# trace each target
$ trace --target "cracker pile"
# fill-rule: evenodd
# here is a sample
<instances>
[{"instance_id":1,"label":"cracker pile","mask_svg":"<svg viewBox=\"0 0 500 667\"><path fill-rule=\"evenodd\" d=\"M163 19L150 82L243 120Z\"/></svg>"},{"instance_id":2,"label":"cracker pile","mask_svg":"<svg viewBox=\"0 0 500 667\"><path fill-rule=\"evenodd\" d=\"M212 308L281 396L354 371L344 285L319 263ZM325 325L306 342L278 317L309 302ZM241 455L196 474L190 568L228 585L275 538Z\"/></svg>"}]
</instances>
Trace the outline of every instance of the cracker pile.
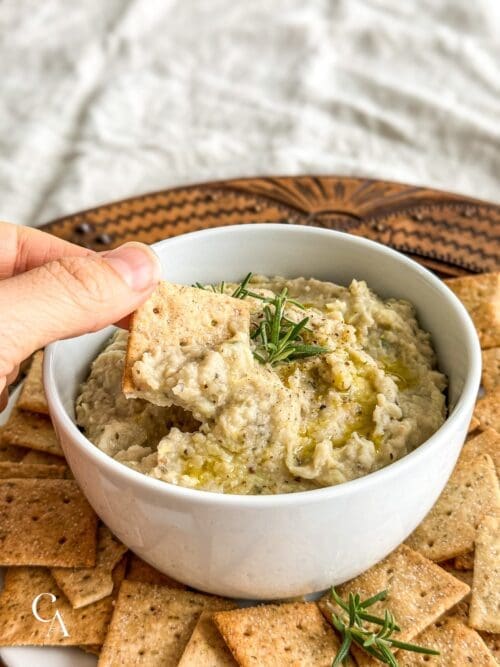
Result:
<instances>
[{"instance_id":1,"label":"cracker pile","mask_svg":"<svg viewBox=\"0 0 500 667\"><path fill-rule=\"evenodd\" d=\"M69 471L51 423L41 381L43 352L36 353L19 399L8 422L0 430L0 566L7 567L0 599L0 646L74 646L98 656L98 666L191 667L330 666L342 642L332 625L332 614L340 611L328 594L317 602L295 601L238 608L234 601L192 591L153 568L127 549L96 516ZM440 650L439 657L401 651L395 653L399 666L441 666L481 665L493 667L500 663L500 365L500 274L487 274L445 281L463 301L475 322L483 349L483 397L478 400L467 441L447 486L431 511L407 541L376 566L336 588L342 600L354 592L366 599L386 589L389 597L374 604L370 611L381 617L387 608L394 614L400 629L396 639ZM56 604L45 598L39 602L39 615L50 619L56 606L64 620L67 636L57 622L50 627L32 616L32 600L42 592L53 594ZM345 665L376 666L379 662L354 646Z\"/></svg>"}]
</instances>

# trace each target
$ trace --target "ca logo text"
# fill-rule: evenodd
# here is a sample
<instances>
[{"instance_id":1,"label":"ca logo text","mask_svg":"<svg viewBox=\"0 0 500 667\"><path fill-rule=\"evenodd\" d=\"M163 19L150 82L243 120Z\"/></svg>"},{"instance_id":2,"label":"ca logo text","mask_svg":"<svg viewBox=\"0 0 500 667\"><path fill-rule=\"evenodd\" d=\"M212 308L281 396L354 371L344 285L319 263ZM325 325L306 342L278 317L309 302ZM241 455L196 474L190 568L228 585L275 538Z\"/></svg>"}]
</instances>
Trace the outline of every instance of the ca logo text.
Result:
<instances>
[{"instance_id":1,"label":"ca logo text","mask_svg":"<svg viewBox=\"0 0 500 667\"><path fill-rule=\"evenodd\" d=\"M56 622L58 623L63 637L70 637L61 614L57 609L51 618L43 618L39 613L38 606L40 602L44 597L48 597L53 604L57 599L55 595L51 593L41 593L34 598L32 604L32 612L34 617L39 621L43 623L49 623L47 634L51 633Z\"/></svg>"}]
</instances>

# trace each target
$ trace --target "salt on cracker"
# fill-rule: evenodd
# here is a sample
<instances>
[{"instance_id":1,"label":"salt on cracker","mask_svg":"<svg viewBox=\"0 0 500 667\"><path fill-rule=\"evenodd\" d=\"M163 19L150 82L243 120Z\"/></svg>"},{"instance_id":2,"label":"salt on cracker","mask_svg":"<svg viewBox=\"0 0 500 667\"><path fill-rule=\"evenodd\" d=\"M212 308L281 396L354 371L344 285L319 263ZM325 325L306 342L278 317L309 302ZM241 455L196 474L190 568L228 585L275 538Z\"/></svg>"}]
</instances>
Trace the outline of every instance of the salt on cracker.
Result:
<instances>
[{"instance_id":1,"label":"salt on cracker","mask_svg":"<svg viewBox=\"0 0 500 667\"><path fill-rule=\"evenodd\" d=\"M491 392L496 388L500 387L500 347L496 347L482 351L482 383L486 392Z\"/></svg>"},{"instance_id":2,"label":"salt on cracker","mask_svg":"<svg viewBox=\"0 0 500 667\"><path fill-rule=\"evenodd\" d=\"M237 667L237 663L214 622L212 616L212 612L203 612L200 617L195 627L177 667Z\"/></svg>"},{"instance_id":3,"label":"salt on cracker","mask_svg":"<svg viewBox=\"0 0 500 667\"><path fill-rule=\"evenodd\" d=\"M8 420L0 433L0 443L3 445L14 445L42 451L59 456L64 456L51 422L48 417L27 411L22 411L14 408Z\"/></svg>"},{"instance_id":4,"label":"salt on cracker","mask_svg":"<svg viewBox=\"0 0 500 667\"><path fill-rule=\"evenodd\" d=\"M476 667L497 667L497 663L480 636L476 631L466 625L461 619L454 617L448 617L427 628L415 638L415 643L420 645L438 650L441 654L437 656L431 656L400 650L397 655L399 667L459 667L467 665L472 665Z\"/></svg>"},{"instance_id":5,"label":"salt on cracker","mask_svg":"<svg viewBox=\"0 0 500 667\"><path fill-rule=\"evenodd\" d=\"M145 562L134 553L130 553L127 572L126 579L132 581L153 584L164 585L173 588L186 589L185 585L160 572L152 566Z\"/></svg>"},{"instance_id":6,"label":"salt on cracker","mask_svg":"<svg viewBox=\"0 0 500 667\"><path fill-rule=\"evenodd\" d=\"M362 600L369 598L383 590L389 591L387 598L374 604L369 611L374 615L383 617L386 609L393 613L401 630L398 634L398 640L408 642L426 627L433 622L467 595L470 589L467 585L452 576L442 568L406 546L401 545L382 561L349 582L335 588L342 599L347 599L350 593L358 593ZM338 613L342 610L331 601L331 597L328 593L318 603L328 620L331 620L331 609Z\"/></svg>"},{"instance_id":7,"label":"salt on cracker","mask_svg":"<svg viewBox=\"0 0 500 667\"><path fill-rule=\"evenodd\" d=\"M167 347L176 348L193 345L209 348L231 338L239 331L248 331L250 324L250 305L242 300L207 290L168 283L163 281L158 286L149 299L132 315L123 379L123 391L128 397L145 396L152 402L156 402L162 398L155 395L155 383L152 379L141 374L141 362L145 356L154 354L156 350Z\"/></svg>"},{"instance_id":8,"label":"salt on cracker","mask_svg":"<svg viewBox=\"0 0 500 667\"><path fill-rule=\"evenodd\" d=\"M99 661L99 667L114 667L118 664L153 667L157 666L177 665L200 615L205 610L213 611L231 608L234 603L218 597L155 585L124 580L120 589L112 619Z\"/></svg>"},{"instance_id":9,"label":"salt on cracker","mask_svg":"<svg viewBox=\"0 0 500 667\"><path fill-rule=\"evenodd\" d=\"M32 363L22 386L21 392L17 403L17 407L24 410L28 410L32 412L49 415L49 411L43 385L42 371L43 363L43 351L39 350L33 356Z\"/></svg>"},{"instance_id":10,"label":"salt on cracker","mask_svg":"<svg viewBox=\"0 0 500 667\"><path fill-rule=\"evenodd\" d=\"M47 569L40 567L17 567L8 569L5 576L4 589L0 596L0 646L39 645L64 645L68 646L101 645L104 640L113 608L113 600L109 597L81 610L74 610L58 587ZM50 594L57 597L53 603L48 595L44 595L39 601L37 608L40 618L52 619L57 609L70 636L65 637L60 622L44 623L36 619L32 612L32 603L39 594Z\"/></svg>"},{"instance_id":11,"label":"salt on cracker","mask_svg":"<svg viewBox=\"0 0 500 667\"><path fill-rule=\"evenodd\" d=\"M490 428L488 428L476 436L467 440L463 447L459 460L462 461L466 459L475 460L482 454L486 454L490 456L496 468L497 476L500 476L500 433Z\"/></svg>"},{"instance_id":12,"label":"salt on cracker","mask_svg":"<svg viewBox=\"0 0 500 667\"><path fill-rule=\"evenodd\" d=\"M470 608L470 625L477 629L494 633L500 633L500 514L484 517L478 529L476 539L472 596Z\"/></svg>"},{"instance_id":13,"label":"salt on cracker","mask_svg":"<svg viewBox=\"0 0 500 667\"><path fill-rule=\"evenodd\" d=\"M500 500L497 475L492 459L487 455L482 454L472 461L467 460L459 461L439 499L422 522L407 540L406 544L432 560L442 561L473 551L477 527L482 516L499 506Z\"/></svg>"},{"instance_id":14,"label":"salt on cracker","mask_svg":"<svg viewBox=\"0 0 500 667\"><path fill-rule=\"evenodd\" d=\"M115 566L127 550L126 546L121 543L103 523L98 530L96 564L91 568L52 568L51 573L55 580L70 602L74 609L81 608L108 596L112 593L113 589L112 573Z\"/></svg>"},{"instance_id":15,"label":"salt on cracker","mask_svg":"<svg viewBox=\"0 0 500 667\"><path fill-rule=\"evenodd\" d=\"M46 479L44 478L62 479L66 477L68 469L64 464L54 465L34 464L19 462L5 462L0 462L0 479L10 479L29 478Z\"/></svg>"},{"instance_id":16,"label":"salt on cracker","mask_svg":"<svg viewBox=\"0 0 500 667\"><path fill-rule=\"evenodd\" d=\"M272 665L276 667L295 665L313 665L317 667L329 667L340 646L338 638L323 617L315 603L307 602L290 603L265 605L215 613L213 617L216 624L239 665L243 667L254 667L262 665Z\"/></svg>"},{"instance_id":17,"label":"salt on cracker","mask_svg":"<svg viewBox=\"0 0 500 667\"><path fill-rule=\"evenodd\" d=\"M500 346L500 273L496 272L450 279L444 281L455 293L462 302L471 316L479 336L481 347L486 348Z\"/></svg>"},{"instance_id":18,"label":"salt on cracker","mask_svg":"<svg viewBox=\"0 0 500 667\"><path fill-rule=\"evenodd\" d=\"M0 481L0 565L35 565L73 567L87 567L95 565L97 517L75 482L71 480L55 479L19 479Z\"/></svg>"},{"instance_id":19,"label":"salt on cracker","mask_svg":"<svg viewBox=\"0 0 500 667\"><path fill-rule=\"evenodd\" d=\"M500 433L500 412L499 408L500 404L500 388L496 388L478 400L475 407L473 417L478 420L478 425L481 430L492 428Z\"/></svg>"}]
</instances>

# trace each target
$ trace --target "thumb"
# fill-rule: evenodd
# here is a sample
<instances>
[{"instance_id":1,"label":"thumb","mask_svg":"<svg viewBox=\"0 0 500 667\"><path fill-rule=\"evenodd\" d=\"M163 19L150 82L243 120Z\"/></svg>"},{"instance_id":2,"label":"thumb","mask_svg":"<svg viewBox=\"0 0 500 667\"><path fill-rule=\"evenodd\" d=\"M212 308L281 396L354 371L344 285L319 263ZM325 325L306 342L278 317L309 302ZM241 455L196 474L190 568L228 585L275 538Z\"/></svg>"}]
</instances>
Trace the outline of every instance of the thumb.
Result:
<instances>
[{"instance_id":1,"label":"thumb","mask_svg":"<svg viewBox=\"0 0 500 667\"><path fill-rule=\"evenodd\" d=\"M138 243L128 243L112 251L83 257L65 257L0 282L0 377L10 372L9 366L14 366L34 351L55 340L95 331L121 319L137 308L150 294L160 278L161 269L158 258L148 246Z\"/></svg>"}]
</instances>

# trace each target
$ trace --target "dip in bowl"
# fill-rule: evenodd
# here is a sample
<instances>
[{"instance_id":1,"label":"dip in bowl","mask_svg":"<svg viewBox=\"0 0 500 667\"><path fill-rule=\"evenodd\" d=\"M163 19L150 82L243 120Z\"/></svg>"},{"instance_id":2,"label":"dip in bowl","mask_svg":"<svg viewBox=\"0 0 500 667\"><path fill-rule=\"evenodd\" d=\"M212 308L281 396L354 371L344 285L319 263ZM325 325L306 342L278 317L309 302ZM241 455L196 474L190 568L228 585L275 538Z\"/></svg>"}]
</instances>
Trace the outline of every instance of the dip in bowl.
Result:
<instances>
[{"instance_id":1,"label":"dip in bowl","mask_svg":"<svg viewBox=\"0 0 500 667\"><path fill-rule=\"evenodd\" d=\"M331 466L320 488L314 488L314 463L306 455L295 465L309 467L313 484L286 494L280 486L263 495L240 495L239 489L224 493L180 486L144 474L117 461L91 443L75 426L75 401L89 373L90 364L109 340L112 329L51 345L45 360L45 387L54 424L73 473L99 516L126 545L161 571L200 590L229 596L268 599L312 593L355 576L388 554L418 525L439 495L450 474L464 440L479 385L480 351L473 325L458 299L432 274L405 257L382 246L357 237L315 228L272 224L229 227L186 235L158 243L155 248L165 269L163 277L170 282L184 284L241 281L248 271L291 279L302 276L349 286L353 279L364 282L383 299L405 300L415 306L419 327L430 333L441 372L448 378L448 415L443 424L443 400L429 429L429 412L432 401L419 413L418 402L408 410L408 419L426 435L436 430L424 443L416 442L398 460L383 467L368 465L361 477L344 465L344 477L350 481L335 478L335 465ZM436 399L444 383L430 360L428 377L436 380ZM409 380L395 368L387 369L394 387ZM99 400L91 409L99 411ZM415 342L421 334L414 329Z\"/></svg>"}]
</instances>

